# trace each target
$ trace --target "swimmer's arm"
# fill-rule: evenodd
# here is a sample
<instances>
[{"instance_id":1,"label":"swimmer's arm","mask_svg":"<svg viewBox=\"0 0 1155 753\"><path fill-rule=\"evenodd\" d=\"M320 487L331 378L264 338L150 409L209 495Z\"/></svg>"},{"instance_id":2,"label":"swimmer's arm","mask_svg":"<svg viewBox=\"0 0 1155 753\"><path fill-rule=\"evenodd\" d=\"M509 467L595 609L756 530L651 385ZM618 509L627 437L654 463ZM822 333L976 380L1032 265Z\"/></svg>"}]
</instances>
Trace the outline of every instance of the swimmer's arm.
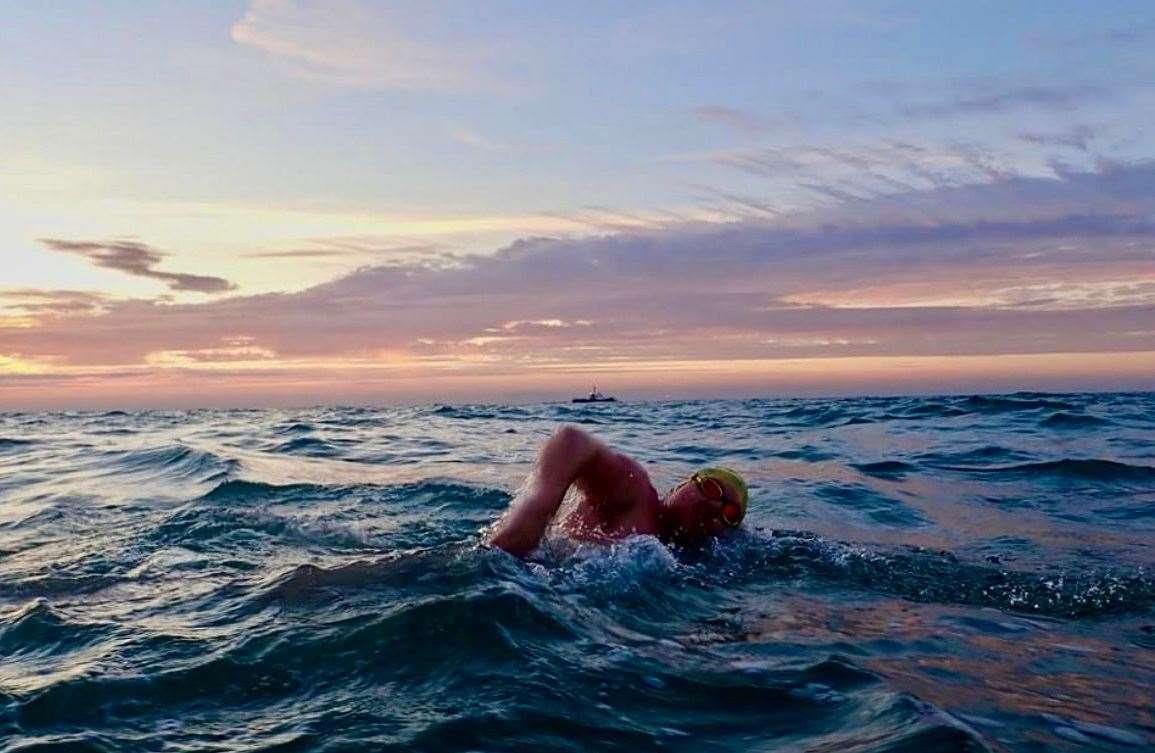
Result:
<instances>
[{"instance_id":1,"label":"swimmer's arm","mask_svg":"<svg viewBox=\"0 0 1155 753\"><path fill-rule=\"evenodd\" d=\"M535 470L511 504L506 514L489 535L488 543L517 556L525 556L536 548L557 511L569 487L579 476L583 468L609 450L604 444L580 429L570 426L561 426L541 449Z\"/></svg>"}]
</instances>

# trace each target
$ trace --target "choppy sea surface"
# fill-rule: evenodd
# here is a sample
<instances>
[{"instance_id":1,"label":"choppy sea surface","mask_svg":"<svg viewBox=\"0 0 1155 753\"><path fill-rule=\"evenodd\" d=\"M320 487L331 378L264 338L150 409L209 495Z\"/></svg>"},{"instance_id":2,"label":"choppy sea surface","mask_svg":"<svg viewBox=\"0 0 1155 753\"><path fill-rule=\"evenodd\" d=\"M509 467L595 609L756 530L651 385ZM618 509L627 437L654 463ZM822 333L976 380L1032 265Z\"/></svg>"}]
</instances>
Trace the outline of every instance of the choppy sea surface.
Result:
<instances>
[{"instance_id":1,"label":"choppy sea surface","mask_svg":"<svg viewBox=\"0 0 1155 753\"><path fill-rule=\"evenodd\" d=\"M992 396L353 408L286 410L0 414L0 751L839 751L980 751L1153 750L1155 736L1155 394L1017 394ZM751 481L752 503L745 530L702 551L677 552L643 536L609 547L577 546L554 537L528 562L479 547L479 532L504 510L546 436L568 421L646 462L660 491L706 463L732 465Z\"/></svg>"}]
</instances>

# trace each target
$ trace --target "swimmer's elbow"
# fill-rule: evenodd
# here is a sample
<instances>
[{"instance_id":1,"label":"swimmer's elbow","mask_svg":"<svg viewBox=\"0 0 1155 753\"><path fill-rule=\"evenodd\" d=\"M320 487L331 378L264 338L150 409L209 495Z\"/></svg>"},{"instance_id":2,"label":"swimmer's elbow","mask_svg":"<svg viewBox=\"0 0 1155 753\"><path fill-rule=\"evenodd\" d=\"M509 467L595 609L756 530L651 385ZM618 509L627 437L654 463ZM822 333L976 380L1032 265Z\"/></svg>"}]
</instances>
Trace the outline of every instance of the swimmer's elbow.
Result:
<instances>
[{"instance_id":1,"label":"swimmer's elbow","mask_svg":"<svg viewBox=\"0 0 1155 753\"><path fill-rule=\"evenodd\" d=\"M583 465L595 456L602 447L601 443L588 433L569 424L558 427L543 447L539 459L539 468L543 477L551 481L564 481L567 485Z\"/></svg>"},{"instance_id":2,"label":"swimmer's elbow","mask_svg":"<svg viewBox=\"0 0 1155 753\"><path fill-rule=\"evenodd\" d=\"M571 424L563 424L555 430L548 443L548 447L556 451L564 451L570 454L580 454L595 444L596 440L589 434L583 430Z\"/></svg>"}]
</instances>

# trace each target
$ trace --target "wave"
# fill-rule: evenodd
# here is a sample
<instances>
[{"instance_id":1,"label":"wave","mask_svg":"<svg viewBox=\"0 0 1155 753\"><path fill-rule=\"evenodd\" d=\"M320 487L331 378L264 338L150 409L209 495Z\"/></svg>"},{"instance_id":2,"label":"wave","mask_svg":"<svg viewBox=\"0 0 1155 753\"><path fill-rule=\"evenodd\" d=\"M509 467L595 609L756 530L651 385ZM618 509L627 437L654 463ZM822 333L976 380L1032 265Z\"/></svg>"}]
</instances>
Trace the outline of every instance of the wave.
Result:
<instances>
[{"instance_id":1,"label":"wave","mask_svg":"<svg viewBox=\"0 0 1155 753\"><path fill-rule=\"evenodd\" d=\"M1112 421L1090 415L1059 411L1038 422L1041 427L1056 429L1082 429L1116 425Z\"/></svg>"},{"instance_id":2,"label":"wave","mask_svg":"<svg viewBox=\"0 0 1155 753\"><path fill-rule=\"evenodd\" d=\"M133 737L139 746L154 747L166 730L152 730L156 719L215 719L223 723L233 744L243 735L252 749L311 749L316 742L359 750L369 740L398 749L453 751L521 749L568 751L595 741L598 749L648 749L657 744L692 751L705 738L728 749L776 747L803 737L817 749L968 752L986 750L978 735L925 703L887 688L878 676L837 655L810 661L736 661L704 649L682 652L682 665L586 638L555 615L557 605L511 588L491 588L394 607L381 614L324 615L259 633L225 648L201 641L198 653L162 672L132 667L62 680L36 693L10 696L11 715L25 733L78 728L97 731L111 719L146 729ZM286 707L301 708L308 723L287 730L284 720ZM582 651L568 650L580 640Z\"/></svg>"},{"instance_id":3,"label":"wave","mask_svg":"<svg viewBox=\"0 0 1155 753\"><path fill-rule=\"evenodd\" d=\"M801 447L775 452L770 454L771 456L791 460L803 460L809 462L821 462L835 459L838 456L829 451L810 445L806 445Z\"/></svg>"},{"instance_id":4,"label":"wave","mask_svg":"<svg viewBox=\"0 0 1155 753\"><path fill-rule=\"evenodd\" d=\"M181 547L193 552L235 552L247 555L267 555L274 549L325 551L365 551L371 549L371 543L366 533L352 524L280 513L267 509L204 508L188 504L159 523L153 531L142 538L156 546Z\"/></svg>"},{"instance_id":5,"label":"wave","mask_svg":"<svg viewBox=\"0 0 1155 753\"><path fill-rule=\"evenodd\" d=\"M433 408L430 412L431 415L449 418L466 420L473 419L493 419L501 417L497 411L490 407L474 406L460 406L440 405Z\"/></svg>"},{"instance_id":6,"label":"wave","mask_svg":"<svg viewBox=\"0 0 1155 753\"><path fill-rule=\"evenodd\" d=\"M1017 393L1009 396L999 396L977 395L965 397L960 403L961 407L972 412L990 414L1047 409L1070 411L1078 410L1077 406L1068 401L1055 399L1051 397L1036 396L1032 393Z\"/></svg>"},{"instance_id":7,"label":"wave","mask_svg":"<svg viewBox=\"0 0 1155 753\"><path fill-rule=\"evenodd\" d=\"M879 461L870 463L851 464L851 467L866 475L887 479L900 479L917 470L917 466L901 461Z\"/></svg>"},{"instance_id":8,"label":"wave","mask_svg":"<svg viewBox=\"0 0 1155 753\"><path fill-rule=\"evenodd\" d=\"M220 483L200 498L207 501L228 500L237 500L242 501L255 500L301 492L330 489L334 487L310 484L286 484L282 485L259 482L241 479L229 479Z\"/></svg>"},{"instance_id":9,"label":"wave","mask_svg":"<svg viewBox=\"0 0 1155 753\"><path fill-rule=\"evenodd\" d=\"M271 448L273 452L285 454L300 455L312 457L332 457L339 454L340 450L331 443L319 438L308 436L300 436Z\"/></svg>"},{"instance_id":10,"label":"wave","mask_svg":"<svg viewBox=\"0 0 1155 753\"><path fill-rule=\"evenodd\" d=\"M898 409L885 413L882 418L894 420L915 420L933 418L950 418L967 415L970 411L941 402L935 401L928 402L920 401L902 406Z\"/></svg>"},{"instance_id":11,"label":"wave","mask_svg":"<svg viewBox=\"0 0 1155 753\"><path fill-rule=\"evenodd\" d=\"M889 399L882 405L886 409L881 418L888 420L923 420L937 418L955 418L970 415L994 415L1045 410L1072 411L1076 412L1080 409L1069 400L1042 393L1015 393L1007 395L980 395L928 398L899 398Z\"/></svg>"},{"instance_id":12,"label":"wave","mask_svg":"<svg viewBox=\"0 0 1155 753\"><path fill-rule=\"evenodd\" d=\"M583 673L585 682L601 687L599 704L573 704L548 693L537 703L518 704L495 711L474 711L426 726L405 743L413 748L436 750L511 750L523 747L527 730L537 730L547 748L552 740L569 741L555 749L573 750L577 741L597 741L599 749L616 750L654 749L699 750L705 739L720 750L769 750L789 746L803 735L810 750L967 753L988 750L977 734L916 699L877 689L878 677L858 668L842 657L832 657L797 669L781 669L769 662L736 667L730 664L680 673L642 667L613 666L612 677Z\"/></svg>"},{"instance_id":13,"label":"wave","mask_svg":"<svg viewBox=\"0 0 1155 753\"><path fill-rule=\"evenodd\" d=\"M1126 504L1109 506L1101 506L1094 509L1095 516L1120 521L1133 521L1147 519L1155 519L1155 498L1148 501L1140 500L1127 500Z\"/></svg>"},{"instance_id":14,"label":"wave","mask_svg":"<svg viewBox=\"0 0 1155 753\"><path fill-rule=\"evenodd\" d=\"M281 426L274 429L274 433L283 435L304 434L313 432L315 428L312 424L301 422L295 422L290 424Z\"/></svg>"},{"instance_id":15,"label":"wave","mask_svg":"<svg viewBox=\"0 0 1155 753\"><path fill-rule=\"evenodd\" d=\"M225 642L136 631L129 642L133 653L112 659L118 669L63 677L40 690L9 695L6 705L27 734L50 728L100 729L110 719L148 724L158 718L243 715L253 729L253 719L282 718L287 706L331 711L386 692L391 703L366 705L356 716L307 725L316 738L349 743L387 740L397 747L440 750L511 749L528 742L540 750L568 750L579 741L615 742L645 749L662 740L676 749L707 738L734 749L780 745L803 736L813 747L900 751L985 751L981 737L927 704L892 689L877 675L836 654L809 660L731 653L726 645L655 639L623 631L504 557L441 549L334 568L300 565L261 588L262 610L250 609L242 619L263 621ZM454 705L453 713L428 713L445 701ZM574 695L591 701L574 704Z\"/></svg>"},{"instance_id":16,"label":"wave","mask_svg":"<svg viewBox=\"0 0 1155 753\"><path fill-rule=\"evenodd\" d=\"M363 504L374 502L403 503L406 507L419 509L426 512L451 510L463 513L480 511L488 513L508 503L510 496L506 491L452 481L426 480L410 483L377 485L363 484L277 484L241 479L230 479L220 483L200 498L205 501L214 502L224 501L245 503L260 502L292 502L304 499L333 499L351 495Z\"/></svg>"},{"instance_id":17,"label":"wave","mask_svg":"<svg viewBox=\"0 0 1155 753\"><path fill-rule=\"evenodd\" d=\"M114 625L90 623L73 620L54 609L44 597L38 597L8 615L0 616L0 654L4 654L6 662L32 658L51 658L59 662L62 654L77 652L111 635L116 630Z\"/></svg>"},{"instance_id":18,"label":"wave","mask_svg":"<svg viewBox=\"0 0 1155 753\"><path fill-rule=\"evenodd\" d=\"M919 464L937 468L946 468L951 465L975 463L1009 463L1017 461L1029 461L1034 457L1019 450L998 445L986 445L972 449L953 452L930 452L917 455L912 459Z\"/></svg>"},{"instance_id":19,"label":"wave","mask_svg":"<svg viewBox=\"0 0 1155 753\"><path fill-rule=\"evenodd\" d=\"M918 602L989 607L1008 612L1067 618L1143 613L1155 606L1155 575L1142 568L1058 570L1039 572L965 561L948 551L913 547L890 551L828 539L803 531L776 531L769 535L751 533L698 550L680 550L673 561L654 561L651 550L668 551L650 537L641 537L590 553L587 548L572 549L552 548L547 561L584 594L595 593L605 584L607 600L619 603L627 593L655 600L660 613L679 608L668 602L672 579L704 584L704 588L741 588L753 582L795 582L807 578L852 586L870 593L891 595Z\"/></svg>"},{"instance_id":20,"label":"wave","mask_svg":"<svg viewBox=\"0 0 1155 753\"><path fill-rule=\"evenodd\" d=\"M336 588L350 593L365 589L391 593L398 592L408 596L429 596L452 591L453 586L464 586L492 580L503 564L507 567L511 564L478 557L474 548L460 545L445 545L439 547L392 551L330 567L324 567L312 564L301 564L272 576L247 596L245 608L253 612L272 604L286 605L304 604L311 609L317 596L324 597Z\"/></svg>"},{"instance_id":21,"label":"wave","mask_svg":"<svg viewBox=\"0 0 1155 753\"><path fill-rule=\"evenodd\" d=\"M210 656L207 660L184 667L161 672L105 676L86 676L57 683L17 704L16 715L22 725L33 727L68 725L98 725L110 718L136 718L170 713L164 709L178 709L191 705L217 705L239 707L285 697L300 689L299 680L287 669L270 663L256 664L230 658Z\"/></svg>"},{"instance_id":22,"label":"wave","mask_svg":"<svg viewBox=\"0 0 1155 753\"><path fill-rule=\"evenodd\" d=\"M109 461L103 470L107 473L136 473L173 479L188 480L205 483L224 478L239 467L239 461L221 457L213 453L178 443L139 450L113 452L103 454Z\"/></svg>"},{"instance_id":23,"label":"wave","mask_svg":"<svg viewBox=\"0 0 1155 753\"><path fill-rule=\"evenodd\" d=\"M1050 478L1073 479L1103 482L1155 481L1155 467L1096 458L1078 459L1074 457L1059 460L1025 463L1006 466L980 467L958 466L938 466L942 469L984 474L992 474L1011 477L1032 478Z\"/></svg>"},{"instance_id":24,"label":"wave","mask_svg":"<svg viewBox=\"0 0 1155 753\"><path fill-rule=\"evenodd\" d=\"M761 454L760 450L749 448L726 448L715 446L692 444L670 446L667 451L674 457L697 463L710 463L723 458L739 456L757 456Z\"/></svg>"},{"instance_id":25,"label":"wave","mask_svg":"<svg viewBox=\"0 0 1155 753\"><path fill-rule=\"evenodd\" d=\"M482 584L466 592L434 595L424 599L384 604L353 614L310 610L305 619L278 629L257 630L217 650L205 644L186 661L170 661L168 671L88 676L60 682L21 703L19 717L26 723L92 723L119 713L137 714L210 703L235 708L293 697L307 689L310 694L369 684L403 683L415 688L443 689L471 668L515 667L527 647L517 639L539 642L569 642L577 637L573 626L519 588L497 584ZM163 638L148 649L150 654L166 653L173 638Z\"/></svg>"},{"instance_id":26,"label":"wave","mask_svg":"<svg viewBox=\"0 0 1155 753\"><path fill-rule=\"evenodd\" d=\"M75 596L95 593L124 583L127 579L123 575L100 573L80 573L75 575L63 574L43 574L19 578L11 577L0 580L0 597L9 598L48 598L64 596Z\"/></svg>"},{"instance_id":27,"label":"wave","mask_svg":"<svg viewBox=\"0 0 1155 753\"><path fill-rule=\"evenodd\" d=\"M826 405L803 405L792 408L774 418L789 419L784 423L779 423L780 426L801 426L809 428L831 427L841 425L870 422L867 418L859 414L852 413L845 406L837 404Z\"/></svg>"},{"instance_id":28,"label":"wave","mask_svg":"<svg viewBox=\"0 0 1155 753\"><path fill-rule=\"evenodd\" d=\"M37 444L35 440L15 438L0 437L0 452L19 449Z\"/></svg>"},{"instance_id":29,"label":"wave","mask_svg":"<svg viewBox=\"0 0 1155 753\"><path fill-rule=\"evenodd\" d=\"M508 492L453 482L430 482L382 485L332 485L298 484L279 485L235 479L221 483L201 497L186 504L155 525L148 538L157 546L181 546L194 551L242 551L263 556L275 551L365 552L409 549L471 539L509 503Z\"/></svg>"},{"instance_id":30,"label":"wave","mask_svg":"<svg viewBox=\"0 0 1155 753\"><path fill-rule=\"evenodd\" d=\"M767 539L755 536L734 550L714 550L716 555L741 561L749 577L808 574L836 581L853 583L872 591L896 595L913 601L992 607L1006 611L1072 618L1124 613L1142 612L1155 606L1155 577L1141 569L1130 571L1078 571L1038 573L964 562L949 552L928 550L914 547L904 552L879 552L860 546L825 540L811 533L782 531Z\"/></svg>"},{"instance_id":31,"label":"wave","mask_svg":"<svg viewBox=\"0 0 1155 753\"><path fill-rule=\"evenodd\" d=\"M906 528L926 525L930 522L917 510L896 499L884 495L868 487L858 484L839 484L827 483L818 487L815 492L818 497L843 509L862 516L879 525Z\"/></svg>"}]
</instances>

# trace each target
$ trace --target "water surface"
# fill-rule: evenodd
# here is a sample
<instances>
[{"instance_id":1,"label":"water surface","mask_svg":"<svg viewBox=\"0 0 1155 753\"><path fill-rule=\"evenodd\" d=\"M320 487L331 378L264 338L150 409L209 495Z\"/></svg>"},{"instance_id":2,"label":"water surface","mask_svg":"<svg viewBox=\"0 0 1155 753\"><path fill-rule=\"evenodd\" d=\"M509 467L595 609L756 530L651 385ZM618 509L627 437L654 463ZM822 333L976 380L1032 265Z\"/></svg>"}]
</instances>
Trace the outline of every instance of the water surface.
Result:
<instances>
[{"instance_id":1,"label":"water surface","mask_svg":"<svg viewBox=\"0 0 1155 753\"><path fill-rule=\"evenodd\" d=\"M0 414L0 751L811 751L1140 750L1155 744L1155 394L1063 395L1019 393L1005 396L665 402L588 405L438 406L258 411ZM733 465L751 481L752 503L745 531L702 552L673 552L643 536L609 548L577 547L555 538L527 563L477 546L479 531L503 511L545 437L561 422L577 423L646 462L660 490L704 464Z\"/></svg>"}]
</instances>

